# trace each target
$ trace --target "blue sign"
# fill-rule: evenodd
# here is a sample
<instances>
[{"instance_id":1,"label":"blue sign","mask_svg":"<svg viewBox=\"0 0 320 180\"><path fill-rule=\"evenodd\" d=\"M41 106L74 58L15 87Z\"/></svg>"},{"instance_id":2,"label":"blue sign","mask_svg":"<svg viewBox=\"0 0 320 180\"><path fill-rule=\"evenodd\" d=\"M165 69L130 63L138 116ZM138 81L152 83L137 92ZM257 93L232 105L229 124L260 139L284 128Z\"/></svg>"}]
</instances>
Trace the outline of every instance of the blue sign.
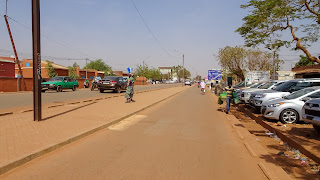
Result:
<instances>
[{"instance_id":1,"label":"blue sign","mask_svg":"<svg viewBox=\"0 0 320 180\"><path fill-rule=\"evenodd\" d=\"M26 63L26 67L29 67L30 65L30 63Z\"/></svg>"},{"instance_id":2,"label":"blue sign","mask_svg":"<svg viewBox=\"0 0 320 180\"><path fill-rule=\"evenodd\" d=\"M132 68L127 67L129 68L127 68L128 72L128 73L132 73Z\"/></svg>"},{"instance_id":3,"label":"blue sign","mask_svg":"<svg viewBox=\"0 0 320 180\"><path fill-rule=\"evenodd\" d=\"M222 78L222 74L221 70L208 70L208 80L221 80Z\"/></svg>"}]
</instances>

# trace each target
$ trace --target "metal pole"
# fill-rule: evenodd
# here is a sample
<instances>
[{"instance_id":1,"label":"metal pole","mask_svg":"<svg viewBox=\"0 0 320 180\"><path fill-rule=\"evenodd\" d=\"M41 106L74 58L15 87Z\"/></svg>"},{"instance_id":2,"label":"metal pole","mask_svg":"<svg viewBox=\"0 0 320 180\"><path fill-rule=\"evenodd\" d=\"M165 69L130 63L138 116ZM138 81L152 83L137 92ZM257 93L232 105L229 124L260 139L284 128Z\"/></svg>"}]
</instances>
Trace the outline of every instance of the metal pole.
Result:
<instances>
[{"instance_id":1,"label":"metal pole","mask_svg":"<svg viewBox=\"0 0 320 180\"><path fill-rule=\"evenodd\" d=\"M275 80L275 68L276 70L275 63L275 57L276 51L274 50L273 63L273 80Z\"/></svg>"},{"instance_id":2,"label":"metal pole","mask_svg":"<svg viewBox=\"0 0 320 180\"><path fill-rule=\"evenodd\" d=\"M86 80L87 78L87 64L88 58L86 58Z\"/></svg>"},{"instance_id":3,"label":"metal pole","mask_svg":"<svg viewBox=\"0 0 320 180\"><path fill-rule=\"evenodd\" d=\"M144 85L144 79L145 73L144 60L143 63L143 76L142 85Z\"/></svg>"},{"instance_id":4,"label":"metal pole","mask_svg":"<svg viewBox=\"0 0 320 180\"><path fill-rule=\"evenodd\" d=\"M7 27L8 31L11 41L13 49L15 54L15 58L16 64L17 64L19 69L19 73L21 76L22 83L25 91L27 91L25 82L23 77L23 73L21 68L19 58L16 50L14 41L12 35L9 24L7 18L7 17L5 14L4 17Z\"/></svg>"},{"instance_id":5,"label":"metal pole","mask_svg":"<svg viewBox=\"0 0 320 180\"><path fill-rule=\"evenodd\" d=\"M182 86L184 86L184 80L185 82L184 75L184 53L183 56L183 63L182 61L183 65L183 82Z\"/></svg>"},{"instance_id":6,"label":"metal pole","mask_svg":"<svg viewBox=\"0 0 320 180\"><path fill-rule=\"evenodd\" d=\"M41 121L42 117L41 108L41 55L40 34L40 4L39 0L32 0L32 28L33 48L33 95L34 121Z\"/></svg>"}]
</instances>

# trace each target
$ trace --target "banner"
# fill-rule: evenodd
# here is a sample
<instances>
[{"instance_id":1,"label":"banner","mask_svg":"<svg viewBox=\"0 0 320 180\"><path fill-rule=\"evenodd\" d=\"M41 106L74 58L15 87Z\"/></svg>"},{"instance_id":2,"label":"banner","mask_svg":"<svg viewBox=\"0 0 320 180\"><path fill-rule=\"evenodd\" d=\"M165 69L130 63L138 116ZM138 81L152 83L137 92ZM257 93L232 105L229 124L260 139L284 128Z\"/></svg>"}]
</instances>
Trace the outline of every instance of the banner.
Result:
<instances>
[{"instance_id":1,"label":"banner","mask_svg":"<svg viewBox=\"0 0 320 180\"><path fill-rule=\"evenodd\" d=\"M222 74L221 70L208 70L208 80L221 80L222 78Z\"/></svg>"}]
</instances>

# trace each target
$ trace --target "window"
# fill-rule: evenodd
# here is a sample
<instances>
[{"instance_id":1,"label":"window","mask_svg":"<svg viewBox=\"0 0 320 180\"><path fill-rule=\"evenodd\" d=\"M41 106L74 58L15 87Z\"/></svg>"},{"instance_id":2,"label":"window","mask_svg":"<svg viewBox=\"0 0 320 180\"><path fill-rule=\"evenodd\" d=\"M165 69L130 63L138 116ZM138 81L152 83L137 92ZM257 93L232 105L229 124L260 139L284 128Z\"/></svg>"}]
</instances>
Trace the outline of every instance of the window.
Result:
<instances>
[{"instance_id":1,"label":"window","mask_svg":"<svg viewBox=\"0 0 320 180\"><path fill-rule=\"evenodd\" d=\"M285 97L284 99L295 99L300 97L311 92L315 90L316 89L310 88L306 88L301 90L300 90L293 93Z\"/></svg>"},{"instance_id":2,"label":"window","mask_svg":"<svg viewBox=\"0 0 320 180\"><path fill-rule=\"evenodd\" d=\"M319 91L317 92L316 92L308 96L308 97L313 98L320 98L320 91Z\"/></svg>"},{"instance_id":3,"label":"window","mask_svg":"<svg viewBox=\"0 0 320 180\"><path fill-rule=\"evenodd\" d=\"M313 82L312 81L311 86L320 86L320 82Z\"/></svg>"}]
</instances>

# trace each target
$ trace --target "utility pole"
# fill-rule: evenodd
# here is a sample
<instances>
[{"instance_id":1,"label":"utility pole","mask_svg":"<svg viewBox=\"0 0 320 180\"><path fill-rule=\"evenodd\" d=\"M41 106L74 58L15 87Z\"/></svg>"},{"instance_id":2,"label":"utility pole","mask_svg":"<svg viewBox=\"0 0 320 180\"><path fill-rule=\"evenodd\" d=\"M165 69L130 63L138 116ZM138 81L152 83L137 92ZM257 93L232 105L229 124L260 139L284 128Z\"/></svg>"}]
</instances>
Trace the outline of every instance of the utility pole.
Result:
<instances>
[{"instance_id":1,"label":"utility pole","mask_svg":"<svg viewBox=\"0 0 320 180\"><path fill-rule=\"evenodd\" d=\"M14 51L16 64L17 64L19 69L19 73L21 76L22 83L25 91L27 91L25 82L23 77L23 73L21 68L19 58L16 50L14 41L12 35L10 28L9 23L7 19L7 17L5 14L4 17L7 27L9 35L11 40L12 46Z\"/></svg>"},{"instance_id":2,"label":"utility pole","mask_svg":"<svg viewBox=\"0 0 320 180\"><path fill-rule=\"evenodd\" d=\"M142 85L144 85L144 81L145 71L144 60L143 63L143 76Z\"/></svg>"},{"instance_id":3,"label":"utility pole","mask_svg":"<svg viewBox=\"0 0 320 180\"><path fill-rule=\"evenodd\" d=\"M183 63L182 61L183 67L183 81L182 86L184 86L185 79L184 76L185 78L184 69L184 53L183 55Z\"/></svg>"},{"instance_id":4,"label":"utility pole","mask_svg":"<svg viewBox=\"0 0 320 180\"><path fill-rule=\"evenodd\" d=\"M274 50L273 59L273 80L275 80L275 68L276 70L275 60L276 50Z\"/></svg>"},{"instance_id":5,"label":"utility pole","mask_svg":"<svg viewBox=\"0 0 320 180\"><path fill-rule=\"evenodd\" d=\"M39 0L32 0L32 28L33 48L33 99L34 117L34 121L41 121L42 117L41 100L41 56L40 35L40 4Z\"/></svg>"},{"instance_id":6,"label":"utility pole","mask_svg":"<svg viewBox=\"0 0 320 180\"><path fill-rule=\"evenodd\" d=\"M86 80L87 78L87 64L88 58L86 58Z\"/></svg>"}]
</instances>

